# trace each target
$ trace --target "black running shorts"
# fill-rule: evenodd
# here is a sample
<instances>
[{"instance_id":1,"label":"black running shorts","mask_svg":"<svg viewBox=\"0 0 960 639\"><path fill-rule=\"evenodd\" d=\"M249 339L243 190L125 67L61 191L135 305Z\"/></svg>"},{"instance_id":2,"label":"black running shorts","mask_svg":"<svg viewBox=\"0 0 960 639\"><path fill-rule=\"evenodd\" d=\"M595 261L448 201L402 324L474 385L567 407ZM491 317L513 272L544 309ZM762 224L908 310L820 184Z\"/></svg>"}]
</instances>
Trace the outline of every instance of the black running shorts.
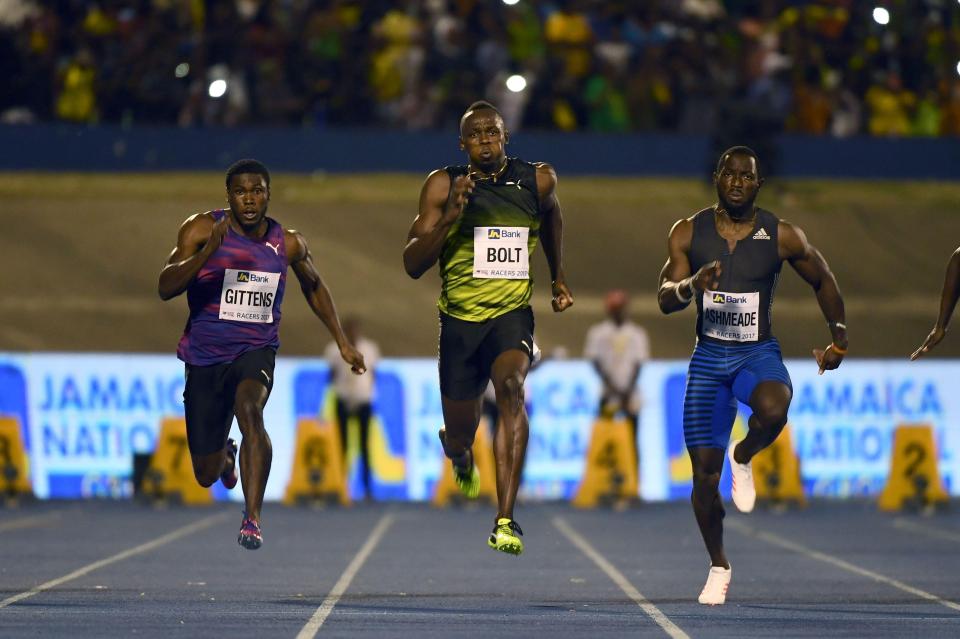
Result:
<instances>
[{"instance_id":1,"label":"black running shorts","mask_svg":"<svg viewBox=\"0 0 960 639\"><path fill-rule=\"evenodd\" d=\"M200 456L217 452L225 447L234 416L234 410L236 390L240 382L246 379L256 380L265 385L269 393L272 388L276 353L273 348L268 347L246 352L231 362L206 366L185 365L185 375L184 402L188 444L191 455Z\"/></svg>"},{"instance_id":2,"label":"black running shorts","mask_svg":"<svg viewBox=\"0 0 960 639\"><path fill-rule=\"evenodd\" d=\"M534 319L531 307L523 307L482 322L465 321L440 312L439 371L441 394L448 399L457 400L475 399L482 395L489 381L494 360L503 352L514 349L522 350L533 360L533 345Z\"/></svg>"}]
</instances>

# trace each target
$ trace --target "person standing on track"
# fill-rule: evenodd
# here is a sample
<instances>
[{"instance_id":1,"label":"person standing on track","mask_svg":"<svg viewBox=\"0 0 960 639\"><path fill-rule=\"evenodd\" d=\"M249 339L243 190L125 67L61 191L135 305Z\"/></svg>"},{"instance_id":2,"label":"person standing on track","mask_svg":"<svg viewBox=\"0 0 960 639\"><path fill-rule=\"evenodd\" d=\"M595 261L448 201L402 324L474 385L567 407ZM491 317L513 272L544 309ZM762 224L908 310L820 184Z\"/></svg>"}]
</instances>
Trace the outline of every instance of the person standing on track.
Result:
<instances>
[{"instance_id":1,"label":"person standing on track","mask_svg":"<svg viewBox=\"0 0 960 639\"><path fill-rule=\"evenodd\" d=\"M339 346L336 342L330 342L323 353L330 367L335 403L336 420L339 428L343 468L349 469L348 450L349 422L355 418L358 428L360 467L365 501L373 501L372 454L369 434L374 400L376 367L380 359L380 350L378 344L363 334L361 320L356 317L346 317L343 322L344 331L349 341L363 356L369 374L361 376L353 375L350 363L342 359Z\"/></svg>"},{"instance_id":2,"label":"person standing on track","mask_svg":"<svg viewBox=\"0 0 960 639\"><path fill-rule=\"evenodd\" d=\"M591 362L602 383L598 414L602 418L613 420L622 411L631 427L631 455L635 465L639 463L638 430L641 398L637 385L642 368L649 358L649 339L646 330L632 321L628 314L629 296L619 288L608 292L605 298L606 319L592 326L587 333L583 357Z\"/></svg>"},{"instance_id":3,"label":"person standing on track","mask_svg":"<svg viewBox=\"0 0 960 639\"><path fill-rule=\"evenodd\" d=\"M344 335L331 295L316 269L306 241L298 231L283 228L277 221L266 216L270 198L270 176L266 166L255 160L239 160L226 173L227 208L192 215L180 226L177 242L159 276L158 294L166 301L187 291L189 316L177 350L178 357L186 363L184 399L188 443L196 479L205 488L219 479L228 490L237 484L237 442L227 438L235 415L242 434L239 462L246 508L237 541L250 550L261 547L260 511L272 460L272 446L263 421L263 410L272 388L275 358L279 344L278 331L288 265L293 268L309 306L325 324L339 346L341 356L357 375L365 371L364 359Z\"/></svg>"},{"instance_id":4,"label":"person standing on track","mask_svg":"<svg viewBox=\"0 0 960 639\"><path fill-rule=\"evenodd\" d=\"M944 284L941 295L939 316L933 328L919 348L913 352L910 358L913 361L924 355L942 341L946 334L954 310L960 295L960 247L952 255L947 266Z\"/></svg>"},{"instance_id":5,"label":"person standing on track","mask_svg":"<svg viewBox=\"0 0 960 639\"><path fill-rule=\"evenodd\" d=\"M482 397L489 380L493 381L500 418L494 440L498 510L488 546L514 556L523 552L522 532L514 517L514 504L521 479L528 437L528 419L524 403L524 382L535 354L533 314L530 305L532 290L529 258L541 236L552 280L553 311L562 312L573 304L573 296L567 286L562 261L562 214L556 194L557 175L547 163L530 163L506 156L507 133L501 114L490 102L472 104L460 119L460 149L466 153L469 164L432 171L421 190L419 212L410 229L403 255L405 271L413 278L419 278L439 260L442 286L438 304L440 313L439 376L445 426L438 433L446 456L451 460L458 485L467 498L475 498L479 491L479 474L470 451L481 416Z\"/></svg>"},{"instance_id":6,"label":"person standing on track","mask_svg":"<svg viewBox=\"0 0 960 639\"><path fill-rule=\"evenodd\" d=\"M714 175L718 203L674 224L668 238L668 258L660 274L658 301L661 311L666 314L682 310L695 300L697 309L697 341L689 367L683 413L684 436L693 467L692 506L712 563L699 603L713 605L724 604L732 572L723 548L723 506L719 491L721 470L739 400L752 408L747 437L727 449L733 480L733 502L742 513L752 511L756 496L750 463L756 453L773 443L787 421L787 412L792 396L792 383L783 363L779 343L772 333L772 302L783 261L787 261L813 289L833 339L825 349L813 349L821 373L839 367L848 347L843 301L835 279L821 253L808 242L802 230L753 204L763 183L756 154L748 147L736 146L722 153Z\"/></svg>"}]
</instances>

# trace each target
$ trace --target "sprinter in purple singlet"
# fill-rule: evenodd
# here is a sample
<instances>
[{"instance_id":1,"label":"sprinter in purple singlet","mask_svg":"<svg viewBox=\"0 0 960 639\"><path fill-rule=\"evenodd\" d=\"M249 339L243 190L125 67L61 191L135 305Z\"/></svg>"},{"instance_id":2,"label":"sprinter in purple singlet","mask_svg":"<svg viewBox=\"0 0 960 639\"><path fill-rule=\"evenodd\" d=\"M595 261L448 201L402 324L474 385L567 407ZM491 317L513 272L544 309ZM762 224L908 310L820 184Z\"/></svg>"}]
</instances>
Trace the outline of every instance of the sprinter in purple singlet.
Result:
<instances>
[{"instance_id":1,"label":"sprinter in purple singlet","mask_svg":"<svg viewBox=\"0 0 960 639\"><path fill-rule=\"evenodd\" d=\"M315 266L305 240L298 231L283 228L278 222L266 216L270 195L270 177L267 168L256 160L240 160L226 172L226 191L229 208L192 215L180 228L177 243L159 277L158 293L166 301L187 291L189 317L176 354L185 362L186 378L184 397L188 442L196 480L206 488L220 479L229 490L237 484L237 442L227 438L235 415L242 434L239 462L246 508L238 540L244 548L255 549L261 546L260 512L272 458L272 446L263 422L263 413L272 385L287 267L292 267L311 309L322 320L340 348L340 354L357 375L365 372L363 357L345 337L331 296Z\"/></svg>"}]
</instances>

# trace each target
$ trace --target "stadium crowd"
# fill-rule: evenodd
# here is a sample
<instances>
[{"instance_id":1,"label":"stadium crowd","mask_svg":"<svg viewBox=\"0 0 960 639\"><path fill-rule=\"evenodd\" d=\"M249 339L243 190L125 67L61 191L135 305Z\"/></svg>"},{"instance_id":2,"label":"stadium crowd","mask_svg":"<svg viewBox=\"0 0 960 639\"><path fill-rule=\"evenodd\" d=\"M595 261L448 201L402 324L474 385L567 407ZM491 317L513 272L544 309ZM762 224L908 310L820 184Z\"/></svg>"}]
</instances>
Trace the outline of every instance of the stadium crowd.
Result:
<instances>
[{"instance_id":1,"label":"stadium crowd","mask_svg":"<svg viewBox=\"0 0 960 639\"><path fill-rule=\"evenodd\" d=\"M412 129L453 128L465 105L482 96L500 105L510 128L615 132L656 130L707 134L727 118L736 117L770 129L817 135L960 136L960 6L955 0L877 0L876 4L846 0L551 0L397 0L207 0L0 0L0 122L60 121L88 123L211 125L377 126Z\"/></svg>"}]
</instances>

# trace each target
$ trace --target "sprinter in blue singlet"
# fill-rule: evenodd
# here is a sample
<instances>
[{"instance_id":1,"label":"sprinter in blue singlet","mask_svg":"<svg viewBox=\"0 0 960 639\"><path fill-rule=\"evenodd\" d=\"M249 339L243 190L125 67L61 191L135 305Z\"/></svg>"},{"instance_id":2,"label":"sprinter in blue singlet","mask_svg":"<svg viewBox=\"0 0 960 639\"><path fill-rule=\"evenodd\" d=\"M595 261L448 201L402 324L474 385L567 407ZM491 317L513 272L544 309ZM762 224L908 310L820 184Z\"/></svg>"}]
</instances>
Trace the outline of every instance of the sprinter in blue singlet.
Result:
<instances>
[{"instance_id":1,"label":"sprinter in blue singlet","mask_svg":"<svg viewBox=\"0 0 960 639\"><path fill-rule=\"evenodd\" d=\"M697 341L689 368L684 406L684 438L693 465L693 509L711 560L711 570L698 602L711 605L724 604L732 572L723 547L723 524L724 510L718 488L725 454L737 410L737 399L752 409L747 437L729 447L734 503L741 512L752 511L756 497L750 463L754 455L774 441L785 425L792 392L790 377L783 364L779 344L771 330L772 302L784 260L813 288L833 339L825 349L813 349L821 372L837 368L848 350L843 301L834 277L820 252L808 243L802 230L753 204L763 182L756 153L742 145L723 152L714 175L718 201L714 205L674 224L668 238L668 258L660 276L658 303L664 314L682 310L695 300L697 311Z\"/></svg>"}]
</instances>

